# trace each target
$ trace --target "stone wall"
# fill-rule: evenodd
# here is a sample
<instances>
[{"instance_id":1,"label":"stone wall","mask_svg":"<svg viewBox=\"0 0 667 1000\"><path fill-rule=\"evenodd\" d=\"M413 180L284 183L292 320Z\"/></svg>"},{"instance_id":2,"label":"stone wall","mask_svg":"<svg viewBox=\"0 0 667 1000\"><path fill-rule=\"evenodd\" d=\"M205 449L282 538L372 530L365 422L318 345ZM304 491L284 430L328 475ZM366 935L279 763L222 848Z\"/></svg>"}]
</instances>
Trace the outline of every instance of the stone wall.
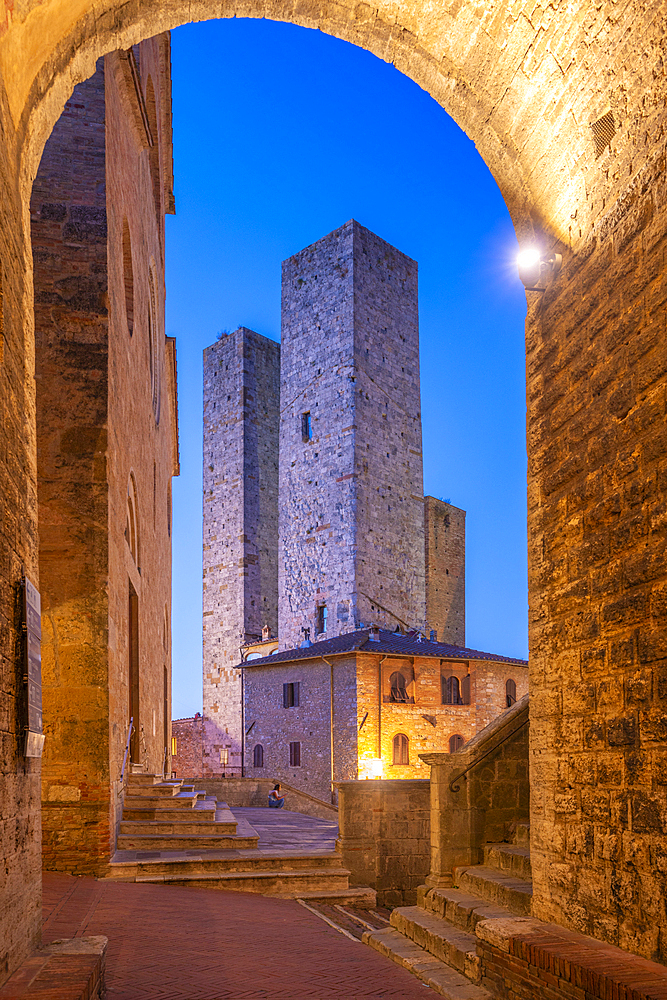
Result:
<instances>
[{"instance_id":1,"label":"stone wall","mask_svg":"<svg viewBox=\"0 0 667 1000\"><path fill-rule=\"evenodd\" d=\"M268 808L268 794L273 789L276 782L270 779L236 777L217 779L205 778L197 783L197 787L205 789L209 795L215 795L219 802L226 801L232 810L236 807ZM338 807L327 801L323 801L281 780L281 789L285 799L284 811L295 812L334 822L338 822Z\"/></svg>"},{"instance_id":2,"label":"stone wall","mask_svg":"<svg viewBox=\"0 0 667 1000\"><path fill-rule=\"evenodd\" d=\"M438 641L465 647L465 511L434 497L426 496L424 502L426 625L427 632L435 630Z\"/></svg>"},{"instance_id":3,"label":"stone wall","mask_svg":"<svg viewBox=\"0 0 667 1000\"><path fill-rule=\"evenodd\" d=\"M574 253L566 252L562 272L544 296L530 296L527 332L529 479L528 505L531 690L531 845L535 916L568 926L667 964L667 915L663 903L667 893L667 786L664 769L667 758L667 420L666 250L667 202L664 135L667 113L664 98L646 92L652 72L663 81L662 54L648 39L641 62L631 58L613 84L609 95L618 132L587 183L586 205L580 212L585 235ZM622 77L645 104L631 111L624 106ZM665 6L653 10L665 28Z\"/></svg>"},{"instance_id":4,"label":"stone wall","mask_svg":"<svg viewBox=\"0 0 667 1000\"><path fill-rule=\"evenodd\" d=\"M204 712L208 723L207 744L209 755L205 762L211 773L222 773L220 750L227 752L230 763L240 769L242 740L241 725L241 645L260 638L265 624L274 635L277 629L278 475L279 373L280 345L243 327L204 350L204 487L203 618Z\"/></svg>"},{"instance_id":5,"label":"stone wall","mask_svg":"<svg viewBox=\"0 0 667 1000\"><path fill-rule=\"evenodd\" d=\"M106 119L105 80L102 59L93 78L76 88L46 146L34 185L31 206L34 269L40 583L42 606L42 671L45 744L42 765L42 852L48 868L76 866L78 854L88 872L99 857L108 856L111 835L108 716L104 706L108 695L108 600L106 590L109 568L107 531L108 485L106 473L109 354L105 134ZM86 149L85 167L80 156L81 147Z\"/></svg>"},{"instance_id":6,"label":"stone wall","mask_svg":"<svg viewBox=\"0 0 667 1000\"><path fill-rule=\"evenodd\" d=\"M354 673L354 657L335 657L332 667L322 660L303 661L299 663L280 663L270 666L253 666L252 661L244 667L246 748L245 757L245 774L253 778L268 776L274 781L283 780L325 802L332 802L332 782L354 778L357 772L356 739L356 691ZM299 684L299 706L283 707L283 684ZM290 766L290 743L300 743L300 766ZM263 746L263 767L253 767L254 749L257 745Z\"/></svg>"},{"instance_id":7,"label":"stone wall","mask_svg":"<svg viewBox=\"0 0 667 1000\"><path fill-rule=\"evenodd\" d=\"M283 263L282 305L280 463L279 648L296 648L306 627L314 640L318 633L318 606L327 606L327 636L352 630L358 620L422 625L424 616L423 521L416 264L353 220Z\"/></svg>"},{"instance_id":8,"label":"stone wall","mask_svg":"<svg viewBox=\"0 0 667 1000\"><path fill-rule=\"evenodd\" d=\"M112 853L119 806L119 782L130 714L135 718L134 758L161 773L168 739L170 690L169 614L171 554L167 496L172 474L175 431L169 397L164 331L163 203L155 204L151 159L171 161L170 135L167 120L153 118L154 147L138 147L130 107L138 98L133 84L129 93L116 56L100 63L95 76L77 88L47 143L32 194L32 239L34 259L40 579L43 617L42 642L43 702L46 739L42 771L43 857L46 867L95 873ZM138 74L148 97L157 88L157 101L169 85L167 37L144 43L138 49ZM138 689L133 709L129 704L129 586L137 597ZM128 493L133 493L133 549L128 532ZM148 427L144 437L136 436L133 427Z\"/></svg>"},{"instance_id":9,"label":"stone wall","mask_svg":"<svg viewBox=\"0 0 667 1000\"><path fill-rule=\"evenodd\" d=\"M430 855L430 782L426 780L376 780L343 782L338 784L339 818L339 840L337 846L342 855L344 866L350 870L350 885L369 886L376 889L378 904L387 906L414 905L417 900L417 887L424 883L429 871Z\"/></svg>"},{"instance_id":10,"label":"stone wall","mask_svg":"<svg viewBox=\"0 0 667 1000\"><path fill-rule=\"evenodd\" d=\"M431 868L426 884L433 887L452 885L454 867L482 863L484 844L503 842L513 824L529 822L529 804L530 794L528 760L529 712L528 694L473 738L466 746L451 754L427 753L423 759L431 768Z\"/></svg>"}]
</instances>

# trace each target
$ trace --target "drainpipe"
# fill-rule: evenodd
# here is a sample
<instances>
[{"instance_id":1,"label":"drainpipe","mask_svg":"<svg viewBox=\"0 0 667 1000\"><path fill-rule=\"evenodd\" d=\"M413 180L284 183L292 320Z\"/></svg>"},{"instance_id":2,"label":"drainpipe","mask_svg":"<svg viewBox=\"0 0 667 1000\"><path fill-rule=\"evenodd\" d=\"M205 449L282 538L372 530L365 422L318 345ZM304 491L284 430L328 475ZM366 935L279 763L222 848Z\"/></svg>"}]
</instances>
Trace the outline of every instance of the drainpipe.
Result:
<instances>
[{"instance_id":1,"label":"drainpipe","mask_svg":"<svg viewBox=\"0 0 667 1000\"><path fill-rule=\"evenodd\" d=\"M244 662L242 659L241 668L241 720L242 724L241 735L241 778L245 777L245 708L244 685Z\"/></svg>"},{"instance_id":2,"label":"drainpipe","mask_svg":"<svg viewBox=\"0 0 667 1000\"><path fill-rule=\"evenodd\" d=\"M333 664L320 655L320 659L330 668L330 791L332 804L334 804L334 736L334 669Z\"/></svg>"},{"instance_id":3,"label":"drainpipe","mask_svg":"<svg viewBox=\"0 0 667 1000\"><path fill-rule=\"evenodd\" d=\"M387 654L378 660L378 759L382 760L382 742L381 744L382 732L381 716L382 708L382 674L381 670L383 662L388 658Z\"/></svg>"}]
</instances>

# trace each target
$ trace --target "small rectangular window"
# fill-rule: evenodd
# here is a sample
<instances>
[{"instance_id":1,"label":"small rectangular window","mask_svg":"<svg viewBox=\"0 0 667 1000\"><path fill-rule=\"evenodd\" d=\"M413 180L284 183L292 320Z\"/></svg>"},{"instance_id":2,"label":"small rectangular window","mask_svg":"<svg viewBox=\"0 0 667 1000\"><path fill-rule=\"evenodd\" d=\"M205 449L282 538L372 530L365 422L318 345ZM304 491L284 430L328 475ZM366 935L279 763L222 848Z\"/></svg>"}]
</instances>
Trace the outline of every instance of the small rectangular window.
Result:
<instances>
[{"instance_id":1,"label":"small rectangular window","mask_svg":"<svg viewBox=\"0 0 667 1000\"><path fill-rule=\"evenodd\" d=\"M299 707L300 682L284 683L283 686L283 708Z\"/></svg>"},{"instance_id":2,"label":"small rectangular window","mask_svg":"<svg viewBox=\"0 0 667 1000\"><path fill-rule=\"evenodd\" d=\"M290 766L296 767L301 765L301 746L300 742L290 742L289 746L290 750Z\"/></svg>"},{"instance_id":3,"label":"small rectangular window","mask_svg":"<svg viewBox=\"0 0 667 1000\"><path fill-rule=\"evenodd\" d=\"M302 439L304 443L309 442L312 438L312 433L311 416L310 412L304 412L301 417L301 421Z\"/></svg>"},{"instance_id":4,"label":"small rectangular window","mask_svg":"<svg viewBox=\"0 0 667 1000\"><path fill-rule=\"evenodd\" d=\"M317 623L316 630L318 634L326 633L327 628L327 615L328 613L326 605L322 605L317 608Z\"/></svg>"},{"instance_id":5,"label":"small rectangular window","mask_svg":"<svg viewBox=\"0 0 667 1000\"><path fill-rule=\"evenodd\" d=\"M177 753L177 738L173 736L172 735L171 742L171 755L176 757Z\"/></svg>"}]
</instances>

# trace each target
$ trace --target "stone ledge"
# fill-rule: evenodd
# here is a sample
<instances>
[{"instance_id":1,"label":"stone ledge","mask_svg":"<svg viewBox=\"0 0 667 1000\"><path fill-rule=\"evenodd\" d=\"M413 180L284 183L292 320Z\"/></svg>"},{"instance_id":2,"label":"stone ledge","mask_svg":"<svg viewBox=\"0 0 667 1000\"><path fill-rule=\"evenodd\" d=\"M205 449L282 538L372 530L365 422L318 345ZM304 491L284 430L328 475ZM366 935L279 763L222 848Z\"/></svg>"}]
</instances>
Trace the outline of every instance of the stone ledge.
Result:
<instances>
[{"instance_id":1,"label":"stone ledge","mask_svg":"<svg viewBox=\"0 0 667 1000\"><path fill-rule=\"evenodd\" d=\"M0 1000L100 1000L104 995L105 957L108 941L105 936L93 936L54 941L29 957L0 989Z\"/></svg>"},{"instance_id":2,"label":"stone ledge","mask_svg":"<svg viewBox=\"0 0 667 1000\"><path fill-rule=\"evenodd\" d=\"M511 998L538 995L551 995L543 992L549 982L560 996L602 1000L667 1000L667 967L627 952L619 948L556 925L545 923L535 918L508 917L483 920L477 924L478 952L482 961L483 975L482 984L492 991L494 979L513 980L515 975L517 989L503 994ZM521 992L525 989L542 991L537 993Z\"/></svg>"}]
</instances>

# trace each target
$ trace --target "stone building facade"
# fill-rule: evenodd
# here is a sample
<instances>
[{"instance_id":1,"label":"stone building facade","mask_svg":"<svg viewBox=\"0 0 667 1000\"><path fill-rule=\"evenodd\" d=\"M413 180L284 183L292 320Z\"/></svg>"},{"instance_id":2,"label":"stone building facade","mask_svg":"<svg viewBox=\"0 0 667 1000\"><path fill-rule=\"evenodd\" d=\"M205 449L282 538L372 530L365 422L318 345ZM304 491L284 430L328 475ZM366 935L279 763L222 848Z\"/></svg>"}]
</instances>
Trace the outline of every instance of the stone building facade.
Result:
<instances>
[{"instance_id":1,"label":"stone building facade","mask_svg":"<svg viewBox=\"0 0 667 1000\"><path fill-rule=\"evenodd\" d=\"M419 373L417 264L353 220L283 263L281 345L241 327L204 351L204 482L203 611L205 770L241 769L242 731L241 660L263 653L262 633L277 637L280 649L296 647L307 630L314 638L352 632L363 619L405 629L425 626L425 560L429 558L429 589L435 629L465 643L464 511L423 495Z\"/></svg>"},{"instance_id":2,"label":"stone building facade","mask_svg":"<svg viewBox=\"0 0 667 1000\"><path fill-rule=\"evenodd\" d=\"M424 500L424 523L426 607L426 626L429 633L434 630L438 641L465 646L465 522L466 512L448 502L425 495Z\"/></svg>"},{"instance_id":3,"label":"stone building facade","mask_svg":"<svg viewBox=\"0 0 667 1000\"><path fill-rule=\"evenodd\" d=\"M418 326L417 263L353 220L283 263L281 357L279 588L278 638L282 649L297 647L307 628L312 636L350 631L361 621L377 621L388 627L424 627L424 524Z\"/></svg>"},{"instance_id":4,"label":"stone building facade","mask_svg":"<svg viewBox=\"0 0 667 1000\"><path fill-rule=\"evenodd\" d=\"M450 112L478 149L500 188L521 244L563 253L563 269L542 294L528 292L526 332L529 587L531 670L530 774L533 911L538 916L667 963L666 869L664 848L667 787L662 780L667 743L667 637L665 606L666 470L667 290L664 266L667 230L665 27L667 0L572 5L565 17L531 3L473 2L355 4L253 2L227 12L289 21L354 43L391 62ZM0 493L5 501L0 529L0 790L5 836L3 909L0 913L5 978L40 940L40 761L24 757L21 748L21 679L16 591L24 573L39 585L33 273L29 210L31 187L46 142L75 86L92 75L98 58L195 18L211 16L210 4L174 0L169 5L125 0L79 0L77 5L6 0L0 10ZM318 157L310 165L317 181Z\"/></svg>"},{"instance_id":5,"label":"stone building facade","mask_svg":"<svg viewBox=\"0 0 667 1000\"><path fill-rule=\"evenodd\" d=\"M206 744L205 765L217 774L223 764L240 772L242 740L241 673L242 646L261 638L265 626L275 635L277 627L278 581L278 453L280 345L245 328L240 328L204 350L203 587L203 679Z\"/></svg>"},{"instance_id":6,"label":"stone building facade","mask_svg":"<svg viewBox=\"0 0 667 1000\"><path fill-rule=\"evenodd\" d=\"M365 629L251 661L244 664L245 719L246 723L245 774L254 778L269 776L329 802L334 783L378 775L377 768L387 778L429 778L429 770L418 754L455 751L528 691L528 662L423 639L419 636Z\"/></svg>"},{"instance_id":7,"label":"stone building facade","mask_svg":"<svg viewBox=\"0 0 667 1000\"><path fill-rule=\"evenodd\" d=\"M78 872L99 872L113 852L122 791L120 779L130 719L134 719L130 760L160 773L168 762L171 686L170 616L171 594L171 477L178 472L175 348L164 332L164 214L172 208L169 35L163 35L99 61L95 74L77 87L47 143L33 187L31 207L35 292L37 487L42 635L43 718L46 736L42 764L42 848L45 867Z\"/></svg>"}]
</instances>

